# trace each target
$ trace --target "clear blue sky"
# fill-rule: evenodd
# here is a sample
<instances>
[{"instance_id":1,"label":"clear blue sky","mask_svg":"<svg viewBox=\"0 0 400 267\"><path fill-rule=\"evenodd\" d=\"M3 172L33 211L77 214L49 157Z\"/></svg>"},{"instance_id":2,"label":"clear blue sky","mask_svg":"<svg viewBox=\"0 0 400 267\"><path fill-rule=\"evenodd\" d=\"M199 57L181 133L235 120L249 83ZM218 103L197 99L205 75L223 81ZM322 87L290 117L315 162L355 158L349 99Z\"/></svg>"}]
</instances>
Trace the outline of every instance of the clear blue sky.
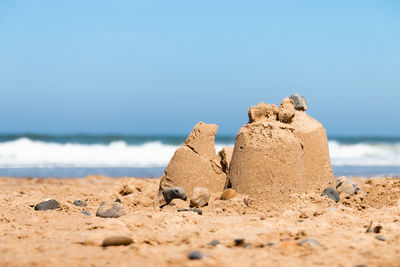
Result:
<instances>
[{"instance_id":1,"label":"clear blue sky","mask_svg":"<svg viewBox=\"0 0 400 267\"><path fill-rule=\"evenodd\" d=\"M398 1L172 1L112 1L106 0L81 1L1 0L0 5L0 133L36 132L41 133L145 133L186 134L198 120L219 124L221 134L234 134L247 119L247 108L261 101L279 104L282 98L296 92L303 94L308 100L310 114L322 122L330 135L400 135L400 5Z\"/></svg>"}]
</instances>

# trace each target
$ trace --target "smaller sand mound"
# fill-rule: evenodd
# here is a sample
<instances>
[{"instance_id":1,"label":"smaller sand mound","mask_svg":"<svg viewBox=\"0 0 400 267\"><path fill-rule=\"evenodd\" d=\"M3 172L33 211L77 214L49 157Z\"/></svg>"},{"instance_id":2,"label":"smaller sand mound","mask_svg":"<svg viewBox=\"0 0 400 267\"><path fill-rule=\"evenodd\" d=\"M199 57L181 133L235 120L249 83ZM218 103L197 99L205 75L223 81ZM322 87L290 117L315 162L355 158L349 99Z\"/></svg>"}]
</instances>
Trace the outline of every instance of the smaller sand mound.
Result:
<instances>
[{"instance_id":1,"label":"smaller sand mound","mask_svg":"<svg viewBox=\"0 0 400 267\"><path fill-rule=\"evenodd\" d=\"M160 195L165 188L179 186L183 188L190 198L194 187L202 187L206 188L212 192L222 192L226 181L226 174L231 155L229 148L225 148L215 155L215 137L218 127L216 124L206 124L200 121L193 129L184 143L181 147L177 149L164 172L160 182L159 193Z\"/></svg>"}]
</instances>

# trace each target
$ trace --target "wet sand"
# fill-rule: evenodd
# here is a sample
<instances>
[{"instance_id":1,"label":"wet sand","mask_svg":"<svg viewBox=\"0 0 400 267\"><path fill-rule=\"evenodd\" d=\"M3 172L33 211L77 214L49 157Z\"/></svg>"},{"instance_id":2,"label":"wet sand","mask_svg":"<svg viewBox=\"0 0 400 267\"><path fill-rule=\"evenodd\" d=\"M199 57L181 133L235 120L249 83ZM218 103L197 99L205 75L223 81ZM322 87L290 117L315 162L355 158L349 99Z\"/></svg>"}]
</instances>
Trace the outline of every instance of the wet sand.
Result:
<instances>
[{"instance_id":1,"label":"wet sand","mask_svg":"<svg viewBox=\"0 0 400 267\"><path fill-rule=\"evenodd\" d=\"M0 178L0 266L232 266L400 266L400 180L385 178L364 179L353 178L363 193L349 197L342 195L338 204L316 192L291 196L289 203L258 203L250 199L247 206L242 195L227 201L219 200L216 194L212 195L209 205L202 208L202 215L192 212L176 212L180 208L188 208L189 201L176 200L161 210L157 203L159 179L144 179L126 178L116 179L99 176L92 176L82 179L32 179ZM118 198L120 199L126 214L118 218L100 218L95 215L101 202L112 203ZM123 235L133 238L133 243L127 246L101 247L104 237ZM47 211L35 211L33 205L50 198L57 200L61 208ZM206 255L200 260L188 260L188 253L195 250ZM125 184L133 192L123 197L119 192ZM78 207L72 204L75 199L87 202L87 207ZM243 245L235 246L235 238L245 238ZM213 240L219 240L220 244L214 247L207 244ZM375 226L382 226L380 233L373 233ZM372 221L371 233L365 232ZM385 241L377 239L376 235L381 235ZM84 215L81 211L88 211L90 215ZM299 243L308 239L313 241Z\"/></svg>"}]
</instances>

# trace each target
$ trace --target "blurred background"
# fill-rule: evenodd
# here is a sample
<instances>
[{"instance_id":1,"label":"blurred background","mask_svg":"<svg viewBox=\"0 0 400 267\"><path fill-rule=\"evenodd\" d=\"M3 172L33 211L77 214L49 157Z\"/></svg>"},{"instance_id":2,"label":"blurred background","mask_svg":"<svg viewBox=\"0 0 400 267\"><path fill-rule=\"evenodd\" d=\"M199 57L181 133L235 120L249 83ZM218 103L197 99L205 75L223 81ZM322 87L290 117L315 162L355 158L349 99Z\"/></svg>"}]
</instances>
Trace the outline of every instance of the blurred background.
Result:
<instances>
[{"instance_id":1,"label":"blurred background","mask_svg":"<svg viewBox=\"0 0 400 267\"><path fill-rule=\"evenodd\" d=\"M247 108L260 102L279 104L282 98L298 92L308 100L308 113L325 125L328 135L335 175L400 175L400 131L398 103L400 96L400 4L396 1L172 1L54 1L2 0L0 4L0 176L71 177L99 174L114 176L159 176L175 151L198 121L218 124L217 149L233 144L238 129L247 122Z\"/></svg>"}]
</instances>

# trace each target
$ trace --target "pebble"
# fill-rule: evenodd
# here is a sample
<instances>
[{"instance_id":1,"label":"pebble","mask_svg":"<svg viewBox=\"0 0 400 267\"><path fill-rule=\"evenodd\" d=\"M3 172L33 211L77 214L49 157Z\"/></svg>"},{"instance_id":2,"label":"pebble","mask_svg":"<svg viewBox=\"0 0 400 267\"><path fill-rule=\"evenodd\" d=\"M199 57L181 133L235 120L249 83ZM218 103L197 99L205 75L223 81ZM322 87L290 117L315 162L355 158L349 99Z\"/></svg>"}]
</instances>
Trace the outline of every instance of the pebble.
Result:
<instances>
[{"instance_id":1,"label":"pebble","mask_svg":"<svg viewBox=\"0 0 400 267\"><path fill-rule=\"evenodd\" d=\"M51 200L44 201L37 204L34 207L35 210L53 210L59 208L59 205L57 201L53 199L49 199Z\"/></svg>"},{"instance_id":2,"label":"pebble","mask_svg":"<svg viewBox=\"0 0 400 267\"><path fill-rule=\"evenodd\" d=\"M354 189L354 193L357 194L358 194L358 193L360 190L360 188L355 184L353 184Z\"/></svg>"},{"instance_id":3,"label":"pebble","mask_svg":"<svg viewBox=\"0 0 400 267\"><path fill-rule=\"evenodd\" d=\"M253 244L249 242L245 244L244 243L243 248L245 248L249 247Z\"/></svg>"},{"instance_id":4,"label":"pebble","mask_svg":"<svg viewBox=\"0 0 400 267\"><path fill-rule=\"evenodd\" d=\"M331 199L335 201L336 202L338 202L340 199L338 192L332 187L326 187L328 188L324 189L323 194L322 192L321 196L326 196Z\"/></svg>"},{"instance_id":5,"label":"pebble","mask_svg":"<svg viewBox=\"0 0 400 267\"><path fill-rule=\"evenodd\" d=\"M85 215L90 216L90 215L89 211L81 211L81 213Z\"/></svg>"},{"instance_id":6,"label":"pebble","mask_svg":"<svg viewBox=\"0 0 400 267\"><path fill-rule=\"evenodd\" d=\"M380 233L383 227L379 225L377 227L376 225L373 229L373 232L376 233Z\"/></svg>"},{"instance_id":7,"label":"pebble","mask_svg":"<svg viewBox=\"0 0 400 267\"><path fill-rule=\"evenodd\" d=\"M237 195L236 191L230 188L229 188L225 190L222 194L220 198L222 200L229 200L237 196Z\"/></svg>"},{"instance_id":8,"label":"pebble","mask_svg":"<svg viewBox=\"0 0 400 267\"><path fill-rule=\"evenodd\" d=\"M209 243L207 244L214 247L220 244L220 241L218 240L213 240Z\"/></svg>"},{"instance_id":9,"label":"pebble","mask_svg":"<svg viewBox=\"0 0 400 267\"><path fill-rule=\"evenodd\" d=\"M119 246L123 245L125 246L130 244L133 242L132 238L125 236L110 236L112 237L108 237L103 240L102 245L103 247L110 246Z\"/></svg>"},{"instance_id":10,"label":"pebble","mask_svg":"<svg viewBox=\"0 0 400 267\"><path fill-rule=\"evenodd\" d=\"M381 241L386 241L386 238L382 235L376 235L375 238Z\"/></svg>"},{"instance_id":11,"label":"pebble","mask_svg":"<svg viewBox=\"0 0 400 267\"><path fill-rule=\"evenodd\" d=\"M306 101L305 98L296 93L294 94L293 94L289 97L292 101L293 99L295 109L298 110L306 111L307 109Z\"/></svg>"},{"instance_id":12,"label":"pebble","mask_svg":"<svg viewBox=\"0 0 400 267\"><path fill-rule=\"evenodd\" d=\"M125 213L121 204L122 203L116 202L115 202L111 204L106 204L99 207L96 213L96 216L104 218L117 218L125 214Z\"/></svg>"},{"instance_id":13,"label":"pebble","mask_svg":"<svg viewBox=\"0 0 400 267\"><path fill-rule=\"evenodd\" d=\"M234 239L234 241L236 246L240 246L244 244L245 238L238 238Z\"/></svg>"},{"instance_id":14,"label":"pebble","mask_svg":"<svg viewBox=\"0 0 400 267\"><path fill-rule=\"evenodd\" d=\"M164 199L166 202L165 204L160 206L160 208L162 208L167 205L174 199L180 199L186 201L187 199L187 195L183 188L181 187L170 187L172 188L168 188L164 189L162 194L163 194Z\"/></svg>"},{"instance_id":15,"label":"pebble","mask_svg":"<svg viewBox=\"0 0 400 267\"><path fill-rule=\"evenodd\" d=\"M199 209L195 208L191 208L185 209L187 208L185 208L178 209L178 212L182 212L189 211L196 212L200 215L202 215L202 211Z\"/></svg>"},{"instance_id":16,"label":"pebble","mask_svg":"<svg viewBox=\"0 0 400 267\"><path fill-rule=\"evenodd\" d=\"M201 207L208 205L208 203L210 199L210 194L208 189L201 187L195 187L192 192L192 197L190 201L190 207L200 208Z\"/></svg>"},{"instance_id":17,"label":"pebble","mask_svg":"<svg viewBox=\"0 0 400 267\"><path fill-rule=\"evenodd\" d=\"M352 184L348 182L346 182L342 183L338 188L337 186L337 191L339 194L344 193L345 193L351 196L355 194L355 190L353 184Z\"/></svg>"},{"instance_id":18,"label":"pebble","mask_svg":"<svg viewBox=\"0 0 400 267\"><path fill-rule=\"evenodd\" d=\"M204 256L204 254L202 252L198 251L192 251L188 253L188 258L191 260L198 260L203 258Z\"/></svg>"},{"instance_id":19,"label":"pebble","mask_svg":"<svg viewBox=\"0 0 400 267\"><path fill-rule=\"evenodd\" d=\"M360 190L360 189L357 185L357 184L352 181L351 180L346 178L345 176L342 176L336 179L336 189L340 189L338 188L346 184L351 184L353 188L353 190L350 189L348 185L346 189L348 194L351 193L350 195L357 194ZM354 189L354 193L353 191Z\"/></svg>"},{"instance_id":20,"label":"pebble","mask_svg":"<svg viewBox=\"0 0 400 267\"><path fill-rule=\"evenodd\" d=\"M303 240L299 242L298 241L298 245L302 246L308 244L312 246L313 247L321 247L321 245L317 240L313 239L305 239Z\"/></svg>"},{"instance_id":21,"label":"pebble","mask_svg":"<svg viewBox=\"0 0 400 267\"><path fill-rule=\"evenodd\" d=\"M75 200L73 203L73 205L81 207L86 207L87 205L88 204L84 201L80 200Z\"/></svg>"},{"instance_id":22,"label":"pebble","mask_svg":"<svg viewBox=\"0 0 400 267\"><path fill-rule=\"evenodd\" d=\"M269 242L268 241L267 246L274 246L276 244L273 242Z\"/></svg>"}]
</instances>

